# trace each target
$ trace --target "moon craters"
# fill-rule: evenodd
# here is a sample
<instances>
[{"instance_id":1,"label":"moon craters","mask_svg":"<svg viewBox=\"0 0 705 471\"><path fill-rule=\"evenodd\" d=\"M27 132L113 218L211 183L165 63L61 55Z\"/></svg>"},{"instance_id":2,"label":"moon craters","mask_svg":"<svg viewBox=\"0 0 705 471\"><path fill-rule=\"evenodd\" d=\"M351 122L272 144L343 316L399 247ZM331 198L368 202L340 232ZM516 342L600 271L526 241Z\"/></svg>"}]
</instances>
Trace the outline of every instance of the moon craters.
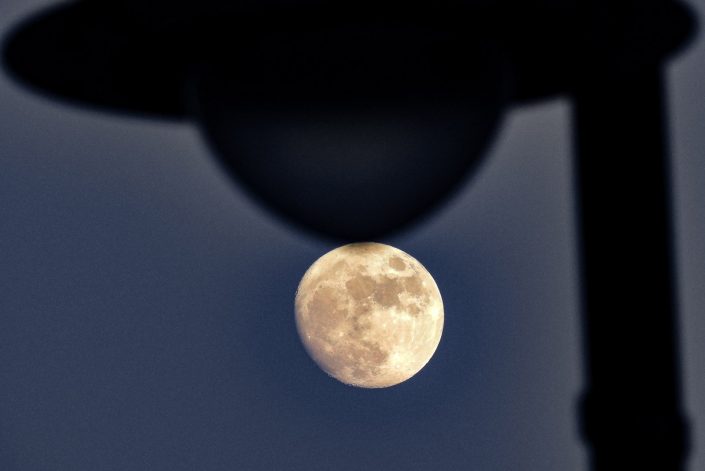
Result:
<instances>
[{"instance_id":1,"label":"moon craters","mask_svg":"<svg viewBox=\"0 0 705 471\"><path fill-rule=\"evenodd\" d=\"M356 243L337 248L318 259L309 269L300 282L295 301L296 324L303 344L314 361L328 374L347 384L370 388L385 387L397 384L416 374L431 358L440 340L443 326L443 307L441 297L434 280L422 265L411 256L391 246L374 243Z\"/></svg>"}]
</instances>

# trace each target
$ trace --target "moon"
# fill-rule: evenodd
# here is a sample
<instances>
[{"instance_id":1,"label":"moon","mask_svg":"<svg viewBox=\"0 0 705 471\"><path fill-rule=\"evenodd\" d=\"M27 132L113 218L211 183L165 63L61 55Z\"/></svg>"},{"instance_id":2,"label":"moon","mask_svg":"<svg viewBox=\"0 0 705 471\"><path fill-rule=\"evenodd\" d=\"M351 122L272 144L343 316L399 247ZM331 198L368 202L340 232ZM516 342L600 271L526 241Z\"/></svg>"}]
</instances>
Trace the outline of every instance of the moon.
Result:
<instances>
[{"instance_id":1,"label":"moon","mask_svg":"<svg viewBox=\"0 0 705 471\"><path fill-rule=\"evenodd\" d=\"M426 365L434 353L441 339L444 317L442 298L434 279L421 263L403 251L385 244L366 242L346 245L335 249L320 257L305 273L297 289L295 300L295 316L298 333L305 348L313 360L329 375L346 384L366 388L383 388L398 384L412 377Z\"/></svg>"}]
</instances>

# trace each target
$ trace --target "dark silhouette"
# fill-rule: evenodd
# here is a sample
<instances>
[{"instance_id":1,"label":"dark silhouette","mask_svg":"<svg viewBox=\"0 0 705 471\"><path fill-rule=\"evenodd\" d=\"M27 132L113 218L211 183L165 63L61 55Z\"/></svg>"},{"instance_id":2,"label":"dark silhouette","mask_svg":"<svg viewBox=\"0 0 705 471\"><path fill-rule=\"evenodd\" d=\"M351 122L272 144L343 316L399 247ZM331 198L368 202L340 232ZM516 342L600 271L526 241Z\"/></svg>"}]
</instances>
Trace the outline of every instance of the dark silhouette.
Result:
<instances>
[{"instance_id":1,"label":"dark silhouette","mask_svg":"<svg viewBox=\"0 0 705 471\"><path fill-rule=\"evenodd\" d=\"M80 104L151 116L196 120L225 168L270 208L298 226L342 240L373 239L408 226L437 206L477 165L507 106L566 94L574 100L580 237L583 275L586 389L580 408L583 435L590 448L592 469L683 469L687 453L688 431L681 404L671 233L662 63L686 42L695 27L690 14L680 3L666 0L491 2L336 2L334 7L320 1L206 2L78 2L52 10L20 26L7 40L3 58L10 73L38 90Z\"/></svg>"},{"instance_id":2,"label":"dark silhouette","mask_svg":"<svg viewBox=\"0 0 705 471\"><path fill-rule=\"evenodd\" d=\"M670 3L644 2L631 5L616 5L601 11L586 12L586 24L592 34L580 46L582 60L575 70L574 100L576 161L583 282L586 389L581 406L583 436L591 446L593 469L648 469L671 470L683 469L688 447L688 429L681 407L681 401L670 215L669 168L663 99L662 54L677 43L678 35L688 31L687 17L676 16Z\"/></svg>"}]
</instances>

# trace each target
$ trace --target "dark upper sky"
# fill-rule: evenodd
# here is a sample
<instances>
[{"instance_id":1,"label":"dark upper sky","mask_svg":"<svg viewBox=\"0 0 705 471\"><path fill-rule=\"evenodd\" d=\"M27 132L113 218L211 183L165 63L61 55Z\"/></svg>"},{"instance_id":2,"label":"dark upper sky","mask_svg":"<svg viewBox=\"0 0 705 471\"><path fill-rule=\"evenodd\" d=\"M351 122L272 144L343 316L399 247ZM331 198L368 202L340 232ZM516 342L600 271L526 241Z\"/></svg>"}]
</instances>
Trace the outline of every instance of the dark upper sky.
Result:
<instances>
[{"instance_id":1,"label":"dark upper sky","mask_svg":"<svg viewBox=\"0 0 705 471\"><path fill-rule=\"evenodd\" d=\"M559 100L510 112L482 168L454 199L423 224L387 241L420 260L435 277L446 304L446 326L439 349L427 367L413 379L387 390L363 390L344 386L320 372L301 347L294 328L293 299L297 283L308 266L332 246L290 229L261 210L223 175L192 126L112 116L69 107L27 92L1 75L0 84L0 469L11 471L50 470L402 470L454 469L491 470L523 469L557 471L584 469L584 453L576 434L575 401L581 390L581 358L574 245L569 102ZM702 435L698 434L705 419L705 184L703 121L705 110L703 41L699 41L670 68L685 379L688 411L697 423L692 469L705 469ZM2 0L0 31L51 1ZM693 4L705 10L705 0Z\"/></svg>"}]
</instances>

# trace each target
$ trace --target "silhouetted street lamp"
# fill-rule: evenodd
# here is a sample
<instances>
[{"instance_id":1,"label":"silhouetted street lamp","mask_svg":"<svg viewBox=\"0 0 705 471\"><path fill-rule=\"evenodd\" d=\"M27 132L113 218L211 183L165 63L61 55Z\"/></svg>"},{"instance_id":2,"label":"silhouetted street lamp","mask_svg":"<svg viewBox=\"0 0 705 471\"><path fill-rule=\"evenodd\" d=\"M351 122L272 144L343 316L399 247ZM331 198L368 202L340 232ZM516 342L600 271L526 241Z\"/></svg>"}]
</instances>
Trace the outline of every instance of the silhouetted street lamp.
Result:
<instances>
[{"instance_id":1,"label":"silhouetted street lamp","mask_svg":"<svg viewBox=\"0 0 705 471\"><path fill-rule=\"evenodd\" d=\"M681 406L671 234L662 67L667 56L686 43L693 29L692 17L679 2L667 0L484 1L478 0L431 2L290 0L224 2L216 1L80 1L57 7L27 21L9 36L4 52L7 71L37 90L78 104L155 117L195 120L225 167L268 207L295 224L327 236L349 240L377 238L406 226L434 208L473 170L494 134L504 111L512 105L564 95L574 100L576 171L583 281L586 391L581 402L582 433L590 447L592 469L682 469L687 452L687 428Z\"/></svg>"}]
</instances>

